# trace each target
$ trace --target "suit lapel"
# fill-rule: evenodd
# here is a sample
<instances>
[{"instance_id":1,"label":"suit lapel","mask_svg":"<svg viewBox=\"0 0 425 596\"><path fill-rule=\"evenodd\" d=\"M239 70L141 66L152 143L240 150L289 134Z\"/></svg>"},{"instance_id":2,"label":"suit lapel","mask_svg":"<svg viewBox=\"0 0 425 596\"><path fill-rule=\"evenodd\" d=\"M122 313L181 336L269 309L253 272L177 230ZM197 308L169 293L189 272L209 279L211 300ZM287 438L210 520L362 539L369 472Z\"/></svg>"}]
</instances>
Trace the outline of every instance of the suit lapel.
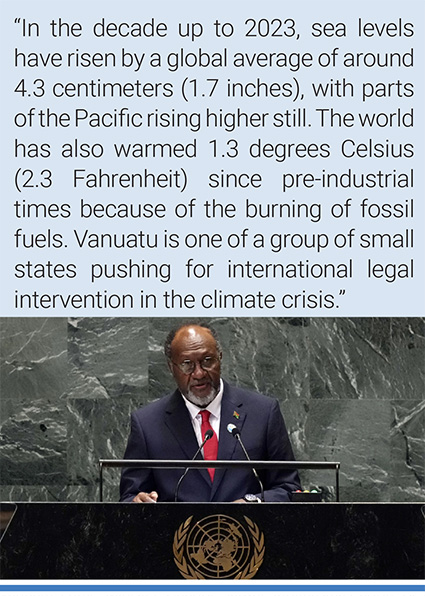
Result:
<instances>
[{"instance_id":1,"label":"suit lapel","mask_svg":"<svg viewBox=\"0 0 425 596\"><path fill-rule=\"evenodd\" d=\"M199 446L196 437L192 424L189 413L179 391L176 391L171 397L165 413L165 423L176 440L188 460L193 458ZM211 485L210 478L207 469L194 469L192 473L199 473L206 482ZM202 459L200 454L197 459ZM176 457L175 459L180 459Z\"/></svg>"},{"instance_id":2,"label":"suit lapel","mask_svg":"<svg viewBox=\"0 0 425 596\"><path fill-rule=\"evenodd\" d=\"M221 408L220 427L218 454L217 460L230 460L235 459L234 454L238 440L227 430L228 424L235 424L241 431L247 414L243 411L243 402L239 399L235 398L229 386L225 383ZM218 469L215 473L212 490L211 499L217 491L225 475L232 471L228 469ZM238 419L235 414L239 415Z\"/></svg>"}]
</instances>

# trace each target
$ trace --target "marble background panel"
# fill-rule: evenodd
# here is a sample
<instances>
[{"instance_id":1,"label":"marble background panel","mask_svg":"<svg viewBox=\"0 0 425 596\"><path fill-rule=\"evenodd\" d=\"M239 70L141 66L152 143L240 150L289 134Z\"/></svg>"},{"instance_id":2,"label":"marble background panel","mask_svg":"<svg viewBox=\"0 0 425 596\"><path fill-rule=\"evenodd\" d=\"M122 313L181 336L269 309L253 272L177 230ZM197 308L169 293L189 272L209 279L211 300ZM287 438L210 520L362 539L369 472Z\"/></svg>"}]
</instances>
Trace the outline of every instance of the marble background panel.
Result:
<instances>
[{"instance_id":1,"label":"marble background panel","mask_svg":"<svg viewBox=\"0 0 425 596\"><path fill-rule=\"evenodd\" d=\"M1 390L0 403L0 477L2 485L41 485L65 482L66 472L66 455L67 437L65 421L66 413L66 393L68 388L67 371L67 327L65 319L43 319L35 318L17 319L8 318L1 319L0 334L0 386Z\"/></svg>"},{"instance_id":2,"label":"marble background panel","mask_svg":"<svg viewBox=\"0 0 425 596\"><path fill-rule=\"evenodd\" d=\"M219 333L223 354L222 374L229 382L278 397L297 459L341 461L341 499L351 501L422 501L425 496L425 422L424 373L425 369L424 320L419 318L222 318L201 320L212 323ZM123 456L128 434L130 412L173 390L175 386L163 354L163 344L170 328L183 322L180 318L86 318L63 319L21 318L0 319L1 356L0 445L0 495L3 500L89 501L98 500L98 458L114 458ZM321 486L330 500L334 497L334 472L302 471L304 487ZM112 501L118 498L119 472L108 469L105 473L105 498Z\"/></svg>"},{"instance_id":3,"label":"marble background panel","mask_svg":"<svg viewBox=\"0 0 425 596\"><path fill-rule=\"evenodd\" d=\"M138 395L141 387L146 387L148 383L148 344L149 324L147 319L87 318L77 319L69 319L68 334L68 345L69 361L72 366L73 374L72 394L76 397L101 398L129 397Z\"/></svg>"},{"instance_id":4,"label":"marble background panel","mask_svg":"<svg viewBox=\"0 0 425 596\"><path fill-rule=\"evenodd\" d=\"M229 349L225 354L223 373L230 382L277 398L282 401L289 399L297 399L308 390L309 368L307 341L309 327L307 321L300 319L266 318L258 318L246 319L234 318L229 321L230 341Z\"/></svg>"}]
</instances>

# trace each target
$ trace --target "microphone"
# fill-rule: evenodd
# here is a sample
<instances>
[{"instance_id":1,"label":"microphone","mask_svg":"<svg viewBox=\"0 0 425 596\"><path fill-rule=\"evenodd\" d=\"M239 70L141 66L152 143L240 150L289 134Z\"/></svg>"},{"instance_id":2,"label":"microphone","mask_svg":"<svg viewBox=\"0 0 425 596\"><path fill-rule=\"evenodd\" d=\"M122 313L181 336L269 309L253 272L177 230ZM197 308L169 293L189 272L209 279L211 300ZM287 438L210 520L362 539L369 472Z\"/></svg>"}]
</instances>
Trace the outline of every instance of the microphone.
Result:
<instances>
[{"instance_id":1,"label":"microphone","mask_svg":"<svg viewBox=\"0 0 425 596\"><path fill-rule=\"evenodd\" d=\"M212 438L214 433L212 429L208 429L205 433L203 442L202 443L197 450L193 458L192 457L192 461L196 459L199 454L208 440ZM187 474L190 468L186 468L184 472L178 481L175 491L175 502L177 502L179 489L181 484L183 480Z\"/></svg>"},{"instance_id":2,"label":"microphone","mask_svg":"<svg viewBox=\"0 0 425 596\"><path fill-rule=\"evenodd\" d=\"M227 427L228 432L232 434L239 442L241 446L245 456L248 461L250 461L250 458L241 439L241 434L239 429L235 425L230 423ZM255 468L252 468L253 473L259 484L261 493L261 501L263 502L265 501L264 496L264 489L263 485Z\"/></svg>"}]
</instances>

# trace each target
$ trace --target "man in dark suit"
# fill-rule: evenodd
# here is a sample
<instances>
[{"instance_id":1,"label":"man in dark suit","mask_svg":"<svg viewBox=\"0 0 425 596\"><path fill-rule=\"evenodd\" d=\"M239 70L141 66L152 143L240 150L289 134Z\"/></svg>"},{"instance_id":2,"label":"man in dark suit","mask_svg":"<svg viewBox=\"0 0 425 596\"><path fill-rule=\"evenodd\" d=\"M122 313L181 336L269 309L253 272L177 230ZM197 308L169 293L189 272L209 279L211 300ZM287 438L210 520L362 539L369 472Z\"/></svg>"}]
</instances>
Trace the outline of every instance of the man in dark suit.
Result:
<instances>
[{"instance_id":1,"label":"man in dark suit","mask_svg":"<svg viewBox=\"0 0 425 596\"><path fill-rule=\"evenodd\" d=\"M294 460L293 453L283 419L276 400L242 389L230 386L220 378L222 353L216 332L208 326L188 324L170 333L165 348L169 366L178 386L175 392L133 413L131 420L131 432L125 454L125 459L192 459L207 433L212 436L205 444L203 454L205 459L234 460L246 460L238 440L226 429L232 423L239 429L249 457L254 460ZM259 501L261 494L258 481L251 469L191 469L179 487L178 500L192 502L240 502ZM120 490L122 501L145 502L174 501L176 487L183 470L125 468L122 474ZM259 470L264 487L264 501L289 501L291 492L300 488L298 474L295 470L279 470Z\"/></svg>"}]
</instances>

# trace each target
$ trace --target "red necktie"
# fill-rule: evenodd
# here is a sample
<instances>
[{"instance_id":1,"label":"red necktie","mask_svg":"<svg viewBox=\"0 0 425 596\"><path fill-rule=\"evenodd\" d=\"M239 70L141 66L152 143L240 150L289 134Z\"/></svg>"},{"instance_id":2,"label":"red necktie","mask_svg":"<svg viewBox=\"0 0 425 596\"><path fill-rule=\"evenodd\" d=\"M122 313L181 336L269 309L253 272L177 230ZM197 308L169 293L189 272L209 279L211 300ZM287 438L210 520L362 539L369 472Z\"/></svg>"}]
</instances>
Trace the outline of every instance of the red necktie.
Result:
<instances>
[{"instance_id":1,"label":"red necktie","mask_svg":"<svg viewBox=\"0 0 425 596\"><path fill-rule=\"evenodd\" d=\"M213 431L213 436L205 444L203 449L204 453L204 460L216 460L218 451L218 441L216 433ZM204 438L207 430L213 430L209 422L210 412L207 410L201 410L200 412L202 419L201 427L202 441ZM215 469L213 468L207 468L210 476L212 482L214 478Z\"/></svg>"}]
</instances>

